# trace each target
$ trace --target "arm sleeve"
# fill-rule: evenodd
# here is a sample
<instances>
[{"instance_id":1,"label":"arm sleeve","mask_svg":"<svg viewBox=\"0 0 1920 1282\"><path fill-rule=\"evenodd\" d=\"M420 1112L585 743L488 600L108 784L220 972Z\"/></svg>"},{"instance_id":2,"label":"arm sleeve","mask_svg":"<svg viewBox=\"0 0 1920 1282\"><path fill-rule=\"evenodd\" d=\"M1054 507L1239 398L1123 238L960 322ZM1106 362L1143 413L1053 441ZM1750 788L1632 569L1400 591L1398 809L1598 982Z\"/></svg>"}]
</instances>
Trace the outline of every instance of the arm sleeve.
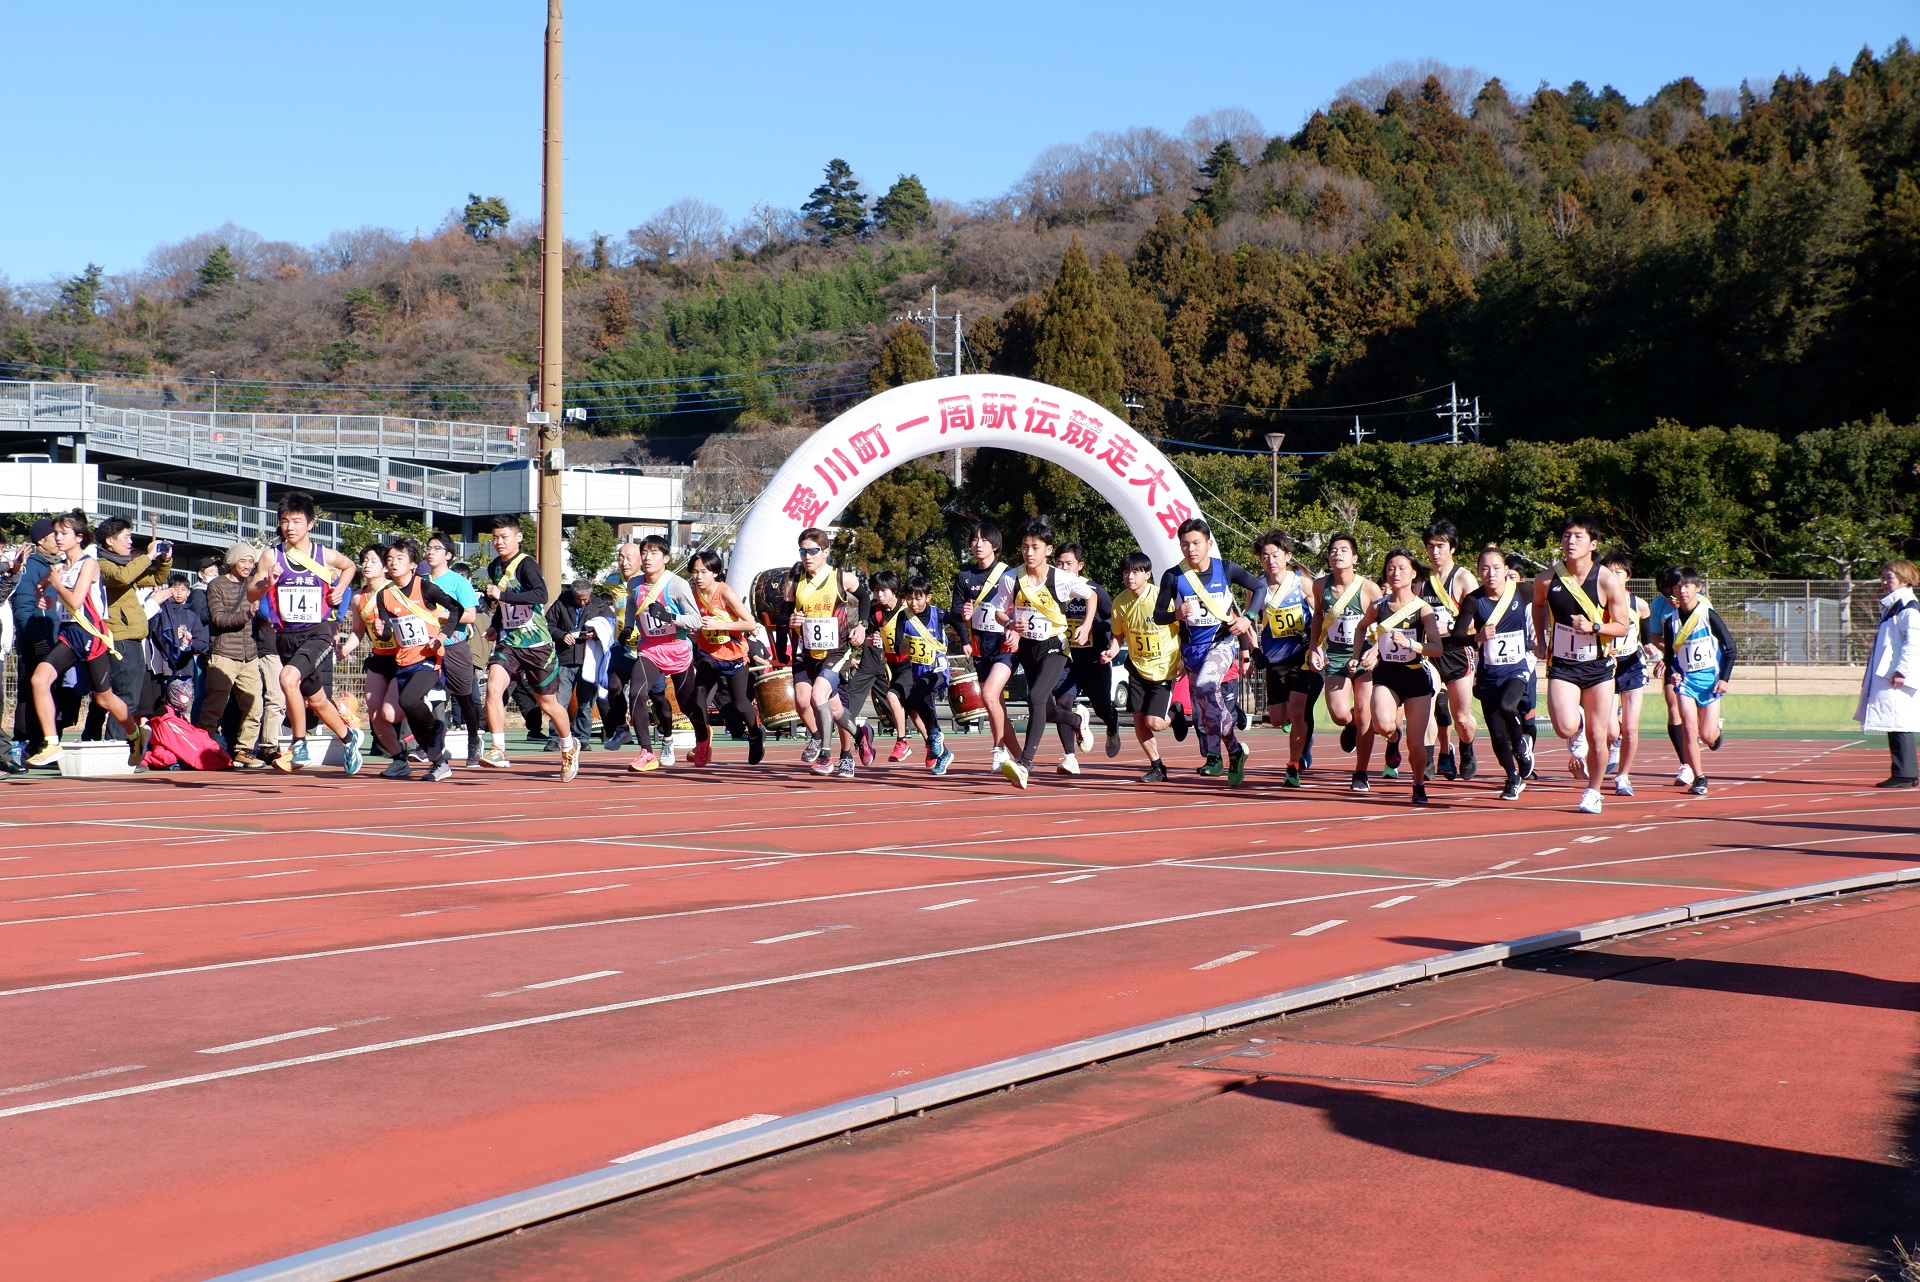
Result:
<instances>
[{"instance_id":1,"label":"arm sleeve","mask_svg":"<svg viewBox=\"0 0 1920 1282\"><path fill-rule=\"evenodd\" d=\"M1112 601L1109 593L1105 587L1098 584L1093 584L1096 594L1096 610L1099 618L1110 622L1113 615Z\"/></svg>"},{"instance_id":2,"label":"arm sleeve","mask_svg":"<svg viewBox=\"0 0 1920 1282\"><path fill-rule=\"evenodd\" d=\"M500 598L502 602L540 607L545 607L548 602L548 592L543 575L537 562L528 556L517 568L514 587L502 591Z\"/></svg>"},{"instance_id":3,"label":"arm sleeve","mask_svg":"<svg viewBox=\"0 0 1920 1282\"><path fill-rule=\"evenodd\" d=\"M1232 562L1226 562L1224 568L1229 585L1239 586L1251 594L1259 590L1264 584L1264 580Z\"/></svg>"},{"instance_id":4,"label":"arm sleeve","mask_svg":"<svg viewBox=\"0 0 1920 1282\"><path fill-rule=\"evenodd\" d=\"M1164 626L1173 624L1178 621L1174 608L1175 585L1179 571L1178 567L1171 567L1162 574L1153 614L1153 621Z\"/></svg>"},{"instance_id":5,"label":"arm sleeve","mask_svg":"<svg viewBox=\"0 0 1920 1282\"><path fill-rule=\"evenodd\" d=\"M1718 680L1729 682L1737 655L1737 649L1732 635L1717 612L1709 608L1708 625L1718 644L1719 658Z\"/></svg>"},{"instance_id":6,"label":"arm sleeve","mask_svg":"<svg viewBox=\"0 0 1920 1282\"><path fill-rule=\"evenodd\" d=\"M1478 621L1476 602L1485 595L1478 588L1457 601L1459 606L1451 630L1444 635L1456 641L1466 641L1466 630Z\"/></svg>"},{"instance_id":7,"label":"arm sleeve","mask_svg":"<svg viewBox=\"0 0 1920 1282\"><path fill-rule=\"evenodd\" d=\"M1263 578L1257 588L1252 591L1246 610L1248 616L1258 619L1264 610L1270 590Z\"/></svg>"},{"instance_id":8,"label":"arm sleeve","mask_svg":"<svg viewBox=\"0 0 1920 1282\"><path fill-rule=\"evenodd\" d=\"M670 583L666 596L667 602L674 615L675 622L681 626L697 629L702 618L696 599L689 584L676 576Z\"/></svg>"},{"instance_id":9,"label":"arm sleeve","mask_svg":"<svg viewBox=\"0 0 1920 1282\"><path fill-rule=\"evenodd\" d=\"M860 578L853 595L857 610L856 624L867 624L872 615L872 603L870 590L865 579Z\"/></svg>"}]
</instances>

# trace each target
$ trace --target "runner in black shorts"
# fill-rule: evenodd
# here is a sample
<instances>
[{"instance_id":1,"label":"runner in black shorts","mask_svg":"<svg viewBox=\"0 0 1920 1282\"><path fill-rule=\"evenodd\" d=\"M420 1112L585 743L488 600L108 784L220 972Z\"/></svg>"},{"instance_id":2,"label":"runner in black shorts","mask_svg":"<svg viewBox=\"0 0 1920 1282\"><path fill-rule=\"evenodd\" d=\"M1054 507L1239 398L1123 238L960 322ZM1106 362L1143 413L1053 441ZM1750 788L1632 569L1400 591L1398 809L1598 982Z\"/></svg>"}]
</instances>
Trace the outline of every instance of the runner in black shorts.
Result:
<instances>
[{"instance_id":1,"label":"runner in black shorts","mask_svg":"<svg viewBox=\"0 0 1920 1282\"><path fill-rule=\"evenodd\" d=\"M1536 576L1532 608L1538 650L1548 661L1548 710L1556 733L1570 744L1570 771L1588 784L1578 808L1585 813L1600 813L1602 800L1597 785L1604 776L1608 733L1614 721L1615 663L1605 652L1607 644L1627 631L1628 602L1624 579L1596 562L1597 521L1579 514L1565 521L1561 535L1563 560Z\"/></svg>"},{"instance_id":2,"label":"runner in black shorts","mask_svg":"<svg viewBox=\"0 0 1920 1282\"><path fill-rule=\"evenodd\" d=\"M1017 662L1017 648L987 606L1005 580L1012 578L1008 564L1000 559L1002 536L996 525L979 522L968 533L968 551L977 564L959 571L954 577L954 596L948 621L974 659L981 694L985 702L993 742L992 769L998 771L1010 753L1017 759L1021 750L1019 740L1013 736L1002 695Z\"/></svg>"},{"instance_id":3,"label":"runner in black shorts","mask_svg":"<svg viewBox=\"0 0 1920 1282\"><path fill-rule=\"evenodd\" d=\"M1364 623L1369 643L1359 657L1360 666L1373 674L1374 724L1395 724L1401 711L1406 714L1408 755L1412 771L1411 803L1419 807L1429 804L1425 788L1427 724L1435 695L1433 678L1426 660L1438 657L1444 650L1434 608L1413 592L1420 568L1411 553L1401 548L1387 553L1382 575L1387 591L1369 610Z\"/></svg>"},{"instance_id":4,"label":"runner in black shorts","mask_svg":"<svg viewBox=\"0 0 1920 1282\"><path fill-rule=\"evenodd\" d=\"M488 634L495 643L490 661L487 686L487 719L492 742L482 757L484 765L501 770L512 766L505 750L505 700L509 685L518 680L531 691L542 714L561 734L561 780L568 783L578 775L579 744L571 735L571 721L553 693L558 680L557 658L545 615L549 593L538 563L521 551L523 536L517 515L503 515L493 519L491 533L495 556L489 567L490 583L485 592L495 614Z\"/></svg>"},{"instance_id":5,"label":"runner in black shorts","mask_svg":"<svg viewBox=\"0 0 1920 1282\"><path fill-rule=\"evenodd\" d=\"M1445 778L1473 779L1477 772L1473 741L1476 727L1472 712L1472 685L1473 647L1453 636L1460 601L1478 585L1473 575L1454 561L1459 545L1458 531L1450 521L1438 520L1428 526L1423 537L1433 565L1419 585L1419 594L1433 607L1443 638L1444 650L1433 665L1443 686L1435 705L1436 740L1439 751L1435 772ZM1457 765L1449 737L1456 732L1460 744Z\"/></svg>"}]
</instances>

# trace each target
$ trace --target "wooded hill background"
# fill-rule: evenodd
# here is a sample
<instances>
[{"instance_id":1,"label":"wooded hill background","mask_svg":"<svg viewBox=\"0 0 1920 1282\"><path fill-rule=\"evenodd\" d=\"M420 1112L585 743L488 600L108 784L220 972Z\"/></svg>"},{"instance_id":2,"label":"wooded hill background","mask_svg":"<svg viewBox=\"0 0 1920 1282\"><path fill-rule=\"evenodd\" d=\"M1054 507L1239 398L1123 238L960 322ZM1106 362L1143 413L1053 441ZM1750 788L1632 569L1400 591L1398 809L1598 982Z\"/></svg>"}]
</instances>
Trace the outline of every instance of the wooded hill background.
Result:
<instances>
[{"instance_id":1,"label":"wooded hill background","mask_svg":"<svg viewBox=\"0 0 1920 1282\"><path fill-rule=\"evenodd\" d=\"M1307 524L1369 523L1390 539L1437 512L1481 536L1535 543L1568 506L1596 506L1643 557L1696 560L1722 572L1816 573L1913 545L1920 426L1920 330L1920 62L1906 40L1817 80L1798 74L1732 95L1679 79L1639 104L1581 82L1527 93L1438 64L1359 80L1290 136L1267 136L1244 111L1199 117L1181 138L1138 128L1048 150L1005 197L962 208L903 175L876 202L838 159L800 210L761 209L732 229L715 208L684 199L627 233L568 244L569 395L596 434L654 440L815 423L874 388L927 373L924 339L888 320L939 295L968 316L965 368L1029 375L1081 390L1156 436L1260 450L1264 432L1286 430L1288 451L1334 450L1347 435L1355 403L1383 442L1432 435L1432 387L1455 382L1490 414L1483 451L1371 444L1288 466L1281 503ZM220 369L222 406L393 406L440 414L518 412L533 362L538 280L536 228L477 194L433 236L406 238L367 228L306 249L228 228L156 251L145 271L0 291L0 359L16 376L140 374L195 402L209 390L174 375ZM1038 465L991 451L957 494L930 472L902 471L928 521L873 539L862 556L913 556L963 514L1050 510L1111 541L1084 489ZM1268 460L1215 455L1182 462L1219 471L1220 498L1248 525L1265 525Z\"/></svg>"}]
</instances>

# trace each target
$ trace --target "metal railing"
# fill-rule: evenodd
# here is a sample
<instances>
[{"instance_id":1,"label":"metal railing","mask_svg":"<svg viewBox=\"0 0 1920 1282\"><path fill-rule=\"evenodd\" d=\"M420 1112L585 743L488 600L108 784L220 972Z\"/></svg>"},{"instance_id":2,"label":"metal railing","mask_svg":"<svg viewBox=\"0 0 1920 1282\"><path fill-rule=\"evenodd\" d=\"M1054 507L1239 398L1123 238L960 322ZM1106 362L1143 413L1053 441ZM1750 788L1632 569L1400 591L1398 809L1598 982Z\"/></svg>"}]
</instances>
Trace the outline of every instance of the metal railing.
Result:
<instances>
[{"instance_id":1,"label":"metal railing","mask_svg":"<svg viewBox=\"0 0 1920 1282\"><path fill-rule=\"evenodd\" d=\"M0 430L86 432L96 405L96 387L91 384L61 383L9 380L0 380Z\"/></svg>"},{"instance_id":2,"label":"metal railing","mask_svg":"<svg viewBox=\"0 0 1920 1282\"><path fill-rule=\"evenodd\" d=\"M101 514L119 516L130 521L144 535L151 519L157 518L160 536L180 541L219 547L242 541L259 542L273 537L277 527L277 515L273 510L190 495L102 481L98 487L98 507ZM328 546L338 546L340 527L335 520L321 519L314 523L314 536Z\"/></svg>"},{"instance_id":3,"label":"metal railing","mask_svg":"<svg viewBox=\"0 0 1920 1282\"><path fill-rule=\"evenodd\" d=\"M1875 579L1837 580L1787 580L1723 579L1706 582L1706 592L1733 637L1741 664L1820 665L1856 665L1864 663L1870 654L1879 619L1881 591ZM1655 596L1651 580L1630 580L1630 590L1647 600Z\"/></svg>"}]
</instances>

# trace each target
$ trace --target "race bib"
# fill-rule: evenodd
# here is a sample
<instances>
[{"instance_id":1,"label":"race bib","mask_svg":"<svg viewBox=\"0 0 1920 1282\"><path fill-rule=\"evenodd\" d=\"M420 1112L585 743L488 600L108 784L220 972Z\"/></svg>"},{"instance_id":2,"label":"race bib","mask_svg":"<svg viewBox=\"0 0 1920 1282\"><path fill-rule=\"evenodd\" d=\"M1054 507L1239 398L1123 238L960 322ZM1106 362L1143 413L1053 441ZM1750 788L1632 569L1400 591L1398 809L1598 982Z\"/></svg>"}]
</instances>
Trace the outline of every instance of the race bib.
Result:
<instances>
[{"instance_id":1,"label":"race bib","mask_svg":"<svg viewBox=\"0 0 1920 1282\"><path fill-rule=\"evenodd\" d=\"M1360 616L1356 614L1344 613L1334 618L1329 628L1327 639L1330 644L1343 647L1351 647L1354 643Z\"/></svg>"},{"instance_id":2,"label":"race bib","mask_svg":"<svg viewBox=\"0 0 1920 1282\"><path fill-rule=\"evenodd\" d=\"M1523 633L1519 631L1498 632L1483 642L1483 651L1488 667L1511 667L1525 662L1527 656Z\"/></svg>"},{"instance_id":3,"label":"race bib","mask_svg":"<svg viewBox=\"0 0 1920 1282\"><path fill-rule=\"evenodd\" d=\"M830 651L838 647L840 642L839 621L833 617L802 616L802 637L805 648L811 651Z\"/></svg>"},{"instance_id":4,"label":"race bib","mask_svg":"<svg viewBox=\"0 0 1920 1282\"><path fill-rule=\"evenodd\" d=\"M1552 654L1555 659L1570 662L1591 662L1599 659L1601 651L1600 640L1596 634L1576 632L1571 626L1564 624L1554 624L1552 639Z\"/></svg>"},{"instance_id":5,"label":"race bib","mask_svg":"<svg viewBox=\"0 0 1920 1282\"><path fill-rule=\"evenodd\" d=\"M1160 638L1156 633L1144 633L1129 636L1128 641L1133 657L1138 661L1151 661L1163 657L1159 642Z\"/></svg>"},{"instance_id":6,"label":"race bib","mask_svg":"<svg viewBox=\"0 0 1920 1282\"><path fill-rule=\"evenodd\" d=\"M1303 634L1306 626L1306 614L1303 606L1296 604L1278 608L1270 607L1266 612L1266 623L1268 632L1276 638Z\"/></svg>"},{"instance_id":7,"label":"race bib","mask_svg":"<svg viewBox=\"0 0 1920 1282\"><path fill-rule=\"evenodd\" d=\"M1716 643L1711 635L1691 638L1679 647L1679 668L1685 672L1703 671L1717 667Z\"/></svg>"},{"instance_id":8,"label":"race bib","mask_svg":"<svg viewBox=\"0 0 1920 1282\"><path fill-rule=\"evenodd\" d=\"M324 588L314 585L279 586L276 593L276 606L282 620L288 624L307 625L319 623L325 616Z\"/></svg>"},{"instance_id":9,"label":"race bib","mask_svg":"<svg viewBox=\"0 0 1920 1282\"><path fill-rule=\"evenodd\" d=\"M1418 656L1408 643L1411 634L1402 629L1391 629L1382 634L1379 644L1379 655L1383 661L1398 663L1412 663Z\"/></svg>"},{"instance_id":10,"label":"race bib","mask_svg":"<svg viewBox=\"0 0 1920 1282\"><path fill-rule=\"evenodd\" d=\"M517 603L501 603L500 608L501 625L508 631L517 631L528 626L532 621L536 612L533 606Z\"/></svg>"},{"instance_id":11,"label":"race bib","mask_svg":"<svg viewBox=\"0 0 1920 1282\"><path fill-rule=\"evenodd\" d=\"M1044 614L1027 606L1016 606L1013 612L1016 618L1024 624L1026 640L1045 641L1053 638L1056 634L1052 621Z\"/></svg>"},{"instance_id":12,"label":"race bib","mask_svg":"<svg viewBox=\"0 0 1920 1282\"><path fill-rule=\"evenodd\" d=\"M1183 599L1181 617L1186 624L1197 627L1220 622L1219 618L1196 595Z\"/></svg>"},{"instance_id":13,"label":"race bib","mask_svg":"<svg viewBox=\"0 0 1920 1282\"><path fill-rule=\"evenodd\" d=\"M677 624L669 614L664 616L651 607L641 613L639 621L640 630L643 636L650 639L656 639L673 635L677 630Z\"/></svg>"},{"instance_id":14,"label":"race bib","mask_svg":"<svg viewBox=\"0 0 1920 1282\"><path fill-rule=\"evenodd\" d=\"M941 649L934 638L912 634L908 637L907 646L908 659L914 664L925 666L934 664L941 653Z\"/></svg>"},{"instance_id":15,"label":"race bib","mask_svg":"<svg viewBox=\"0 0 1920 1282\"><path fill-rule=\"evenodd\" d=\"M399 645L403 647L419 647L428 645L432 639L432 633L424 621L410 614L403 614L391 619L392 632Z\"/></svg>"},{"instance_id":16,"label":"race bib","mask_svg":"<svg viewBox=\"0 0 1920 1282\"><path fill-rule=\"evenodd\" d=\"M1440 632L1444 635L1451 632L1455 622L1456 615L1444 605L1434 605L1433 609Z\"/></svg>"}]
</instances>

